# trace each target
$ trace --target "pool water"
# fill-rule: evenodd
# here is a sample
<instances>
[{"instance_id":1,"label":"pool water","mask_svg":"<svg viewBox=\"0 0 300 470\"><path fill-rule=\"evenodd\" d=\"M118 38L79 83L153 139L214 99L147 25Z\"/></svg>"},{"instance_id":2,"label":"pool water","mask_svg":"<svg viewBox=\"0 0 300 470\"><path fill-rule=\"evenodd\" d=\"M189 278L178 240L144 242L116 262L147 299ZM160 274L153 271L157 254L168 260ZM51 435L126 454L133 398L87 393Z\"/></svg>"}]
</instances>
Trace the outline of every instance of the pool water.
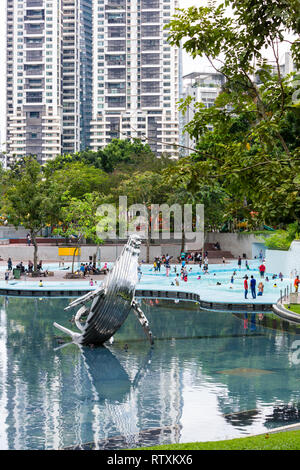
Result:
<instances>
[{"instance_id":1,"label":"pool water","mask_svg":"<svg viewBox=\"0 0 300 470\"><path fill-rule=\"evenodd\" d=\"M181 267L179 264L171 266L169 277L166 276L166 270L163 265L160 272L155 272L152 265L143 265L142 269L143 273L141 280L137 287L141 289L155 290L158 289L188 291L199 294L202 300L233 303L276 303L285 287L291 289L292 279L283 277L282 282L278 277L279 273L273 273L267 272L265 278L261 279L258 268L261 263L257 260L253 260L249 262L249 269L246 269L244 260L241 269L238 268L236 260L227 264L209 265L209 270L207 274L196 264L189 264L186 266L188 275L187 283L179 278L179 286L175 286L175 279L178 273L180 278ZM264 287L264 291L262 296L256 296L256 300L252 298L250 287L250 279L252 275L256 281L256 295L258 291L258 285L262 280ZM248 299L244 299L244 279L247 274L249 287ZM230 281L233 275L233 283ZM275 274L276 279L272 279Z\"/></svg>"},{"instance_id":2,"label":"pool water","mask_svg":"<svg viewBox=\"0 0 300 470\"><path fill-rule=\"evenodd\" d=\"M295 346L300 339L300 329L267 314L239 314L200 311L196 304L143 300L142 307L151 324L156 343L152 349L134 315L130 315L109 348L81 349L71 343L66 345L53 325L53 320L68 327L71 313L63 311L70 299L22 299L2 297L0 313L0 449L61 449L65 448L112 449L179 442L204 441L238 437L263 432L282 425L300 422L300 371Z\"/></svg>"}]
</instances>

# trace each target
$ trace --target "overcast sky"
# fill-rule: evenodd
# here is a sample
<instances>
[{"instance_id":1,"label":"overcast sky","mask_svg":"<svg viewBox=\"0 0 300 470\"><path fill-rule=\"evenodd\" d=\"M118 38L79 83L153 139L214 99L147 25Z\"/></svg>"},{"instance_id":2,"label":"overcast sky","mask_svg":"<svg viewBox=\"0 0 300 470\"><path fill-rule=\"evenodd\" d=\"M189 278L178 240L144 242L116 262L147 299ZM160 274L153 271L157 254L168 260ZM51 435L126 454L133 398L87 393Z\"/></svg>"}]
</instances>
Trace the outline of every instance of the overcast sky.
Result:
<instances>
[{"instance_id":1,"label":"overcast sky","mask_svg":"<svg viewBox=\"0 0 300 470\"><path fill-rule=\"evenodd\" d=\"M5 75L6 71L5 67L6 55L6 40L5 36L6 30L6 0L0 0L0 148L1 150L1 145L5 140L5 122L6 118L5 113L6 102L5 89ZM183 75L196 71L210 71L211 67L204 60L198 59L195 60L183 52ZM180 4L180 8L186 8L193 5L199 6L203 6L207 4L207 0L179 0Z\"/></svg>"}]
</instances>

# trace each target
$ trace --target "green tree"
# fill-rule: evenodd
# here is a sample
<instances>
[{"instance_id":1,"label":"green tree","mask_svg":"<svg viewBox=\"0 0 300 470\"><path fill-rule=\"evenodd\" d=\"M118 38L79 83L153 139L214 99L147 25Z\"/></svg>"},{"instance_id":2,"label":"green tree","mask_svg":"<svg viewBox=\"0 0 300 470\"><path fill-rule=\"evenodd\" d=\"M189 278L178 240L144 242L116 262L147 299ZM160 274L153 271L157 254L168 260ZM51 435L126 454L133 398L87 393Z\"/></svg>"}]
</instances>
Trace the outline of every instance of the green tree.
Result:
<instances>
[{"instance_id":1,"label":"green tree","mask_svg":"<svg viewBox=\"0 0 300 470\"><path fill-rule=\"evenodd\" d=\"M84 240L88 239L95 243L99 244L103 241L97 236L97 226L101 219L101 216L97 215L97 209L101 202L101 196L97 193L87 193L79 199L71 196L70 193L66 192L63 197L64 206L62 207L60 216L61 220L61 225L55 228L54 232L66 238L71 238L74 242L74 248L72 262L72 275L74 272L74 267L75 257L84 241Z\"/></svg>"},{"instance_id":2,"label":"green tree","mask_svg":"<svg viewBox=\"0 0 300 470\"><path fill-rule=\"evenodd\" d=\"M145 207L148 230L146 240L146 260L149 264L150 254L151 228L151 204L163 204L167 199L170 187L167 183L163 181L161 174L152 171L147 171L145 172L135 172L122 181L115 194L115 197L123 196L127 196L128 200L128 205L136 204L140 204Z\"/></svg>"},{"instance_id":3,"label":"green tree","mask_svg":"<svg viewBox=\"0 0 300 470\"><path fill-rule=\"evenodd\" d=\"M3 196L3 210L7 217L9 222L17 228L21 225L29 231L34 248L34 270L37 270L38 248L37 235L48 225L57 224L60 210L60 199L56 184L50 179L45 177L43 170L41 166L34 157L25 157L7 172L5 186Z\"/></svg>"},{"instance_id":4,"label":"green tree","mask_svg":"<svg viewBox=\"0 0 300 470\"><path fill-rule=\"evenodd\" d=\"M101 193L107 191L108 177L104 171L91 165L88 165L82 162L78 162L69 162L64 164L62 168L54 171L49 171L49 168L45 169L46 173L50 173L52 178L56 182L63 192L68 191L70 195L76 198L80 198L87 193L97 192Z\"/></svg>"}]
</instances>

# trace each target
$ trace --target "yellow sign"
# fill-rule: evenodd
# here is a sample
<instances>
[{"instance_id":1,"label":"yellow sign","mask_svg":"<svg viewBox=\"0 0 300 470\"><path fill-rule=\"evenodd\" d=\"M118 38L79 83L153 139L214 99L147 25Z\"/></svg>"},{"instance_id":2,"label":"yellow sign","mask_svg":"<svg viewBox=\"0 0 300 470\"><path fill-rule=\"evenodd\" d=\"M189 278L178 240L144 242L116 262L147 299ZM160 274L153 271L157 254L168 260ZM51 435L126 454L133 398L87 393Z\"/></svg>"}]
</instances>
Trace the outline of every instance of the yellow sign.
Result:
<instances>
[{"instance_id":1,"label":"yellow sign","mask_svg":"<svg viewBox=\"0 0 300 470\"><path fill-rule=\"evenodd\" d=\"M61 256L76 256L81 255L81 248L71 247L59 247L58 250L58 255Z\"/></svg>"}]
</instances>

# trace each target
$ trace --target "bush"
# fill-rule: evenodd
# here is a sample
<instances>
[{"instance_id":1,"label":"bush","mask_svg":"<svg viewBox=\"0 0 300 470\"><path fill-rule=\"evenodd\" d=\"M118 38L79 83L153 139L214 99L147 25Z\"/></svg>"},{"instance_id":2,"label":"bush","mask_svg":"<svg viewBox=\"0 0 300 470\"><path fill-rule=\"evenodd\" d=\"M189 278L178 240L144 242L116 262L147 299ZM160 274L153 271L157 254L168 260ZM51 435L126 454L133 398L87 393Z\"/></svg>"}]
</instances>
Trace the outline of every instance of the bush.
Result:
<instances>
[{"instance_id":1,"label":"bush","mask_svg":"<svg viewBox=\"0 0 300 470\"><path fill-rule=\"evenodd\" d=\"M298 230L298 223L293 223L288 226L287 230L278 230L273 234L268 237L264 237L265 243L266 248L276 250L281 250L285 251L289 250L292 241L299 237Z\"/></svg>"}]
</instances>

